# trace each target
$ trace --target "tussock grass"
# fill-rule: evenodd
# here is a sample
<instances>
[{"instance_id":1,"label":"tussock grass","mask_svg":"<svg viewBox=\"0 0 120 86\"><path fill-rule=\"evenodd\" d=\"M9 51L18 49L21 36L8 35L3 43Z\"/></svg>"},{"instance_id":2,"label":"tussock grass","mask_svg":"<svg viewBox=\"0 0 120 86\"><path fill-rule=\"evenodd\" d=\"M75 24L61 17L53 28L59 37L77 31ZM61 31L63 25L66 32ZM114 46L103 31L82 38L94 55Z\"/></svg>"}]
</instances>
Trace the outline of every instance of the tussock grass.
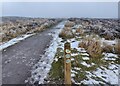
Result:
<instances>
[{"instance_id":1,"label":"tussock grass","mask_svg":"<svg viewBox=\"0 0 120 86\"><path fill-rule=\"evenodd\" d=\"M59 37L60 37L67 39L75 37L74 36L74 34L71 27L64 27L62 31L60 32Z\"/></svg>"},{"instance_id":2,"label":"tussock grass","mask_svg":"<svg viewBox=\"0 0 120 86\"><path fill-rule=\"evenodd\" d=\"M79 43L79 47L84 48L85 48L87 52L88 52L91 57L96 57L94 58L98 57L101 57L102 56L102 52L101 43L96 36L96 38L93 38L93 36L90 36L85 38L82 40L83 41Z\"/></svg>"},{"instance_id":3,"label":"tussock grass","mask_svg":"<svg viewBox=\"0 0 120 86\"><path fill-rule=\"evenodd\" d=\"M103 52L110 53L115 53L120 54L120 39L117 40L117 43L114 44L110 44L106 42L100 40L102 40L102 39L98 37L100 36L95 36L95 34L93 35L89 35L85 37L84 36L82 40L79 44L78 47L80 47L86 49L86 50L89 54L91 57L101 57Z\"/></svg>"},{"instance_id":4,"label":"tussock grass","mask_svg":"<svg viewBox=\"0 0 120 86\"><path fill-rule=\"evenodd\" d=\"M77 28L75 32L77 36L78 35L84 35L84 28L83 30L80 26L79 28Z\"/></svg>"},{"instance_id":5,"label":"tussock grass","mask_svg":"<svg viewBox=\"0 0 120 86\"><path fill-rule=\"evenodd\" d=\"M97 41L95 40L91 42L88 47L87 51L91 57L101 57L102 55L102 50L100 41Z\"/></svg>"},{"instance_id":6,"label":"tussock grass","mask_svg":"<svg viewBox=\"0 0 120 86\"><path fill-rule=\"evenodd\" d=\"M65 27L72 27L76 24L74 22L68 21L67 23L66 21Z\"/></svg>"}]
</instances>

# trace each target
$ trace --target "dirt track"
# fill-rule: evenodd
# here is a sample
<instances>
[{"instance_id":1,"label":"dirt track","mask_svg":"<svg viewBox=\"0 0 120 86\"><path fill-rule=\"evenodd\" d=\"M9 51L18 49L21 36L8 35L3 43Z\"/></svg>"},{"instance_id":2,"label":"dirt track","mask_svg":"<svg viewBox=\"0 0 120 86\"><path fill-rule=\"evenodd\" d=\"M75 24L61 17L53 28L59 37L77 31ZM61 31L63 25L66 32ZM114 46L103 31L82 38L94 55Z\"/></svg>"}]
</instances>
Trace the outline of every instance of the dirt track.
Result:
<instances>
[{"instance_id":1,"label":"dirt track","mask_svg":"<svg viewBox=\"0 0 120 86\"><path fill-rule=\"evenodd\" d=\"M30 75L30 71L33 65L38 62L38 60L42 59L41 58L41 54L42 56L45 52L45 50L49 45L52 38L52 36L47 33L52 33L50 32L54 31L54 27L53 29L49 29L45 31L41 32L40 33L36 35L26 39L21 42L18 43L3 50L2 55L2 84L24 84L24 82Z\"/></svg>"}]
</instances>

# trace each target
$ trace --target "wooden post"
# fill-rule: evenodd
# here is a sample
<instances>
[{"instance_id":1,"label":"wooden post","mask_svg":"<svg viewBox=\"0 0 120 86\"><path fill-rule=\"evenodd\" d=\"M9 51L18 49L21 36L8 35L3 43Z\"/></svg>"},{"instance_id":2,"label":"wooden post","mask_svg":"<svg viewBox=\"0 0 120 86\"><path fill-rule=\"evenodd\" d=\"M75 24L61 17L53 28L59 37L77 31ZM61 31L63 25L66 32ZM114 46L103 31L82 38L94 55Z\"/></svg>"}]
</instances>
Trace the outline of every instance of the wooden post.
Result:
<instances>
[{"instance_id":1,"label":"wooden post","mask_svg":"<svg viewBox=\"0 0 120 86\"><path fill-rule=\"evenodd\" d=\"M64 49L64 72L65 84L68 86L69 85L70 86L71 84L71 47L69 42L67 42L66 44L65 42Z\"/></svg>"}]
</instances>

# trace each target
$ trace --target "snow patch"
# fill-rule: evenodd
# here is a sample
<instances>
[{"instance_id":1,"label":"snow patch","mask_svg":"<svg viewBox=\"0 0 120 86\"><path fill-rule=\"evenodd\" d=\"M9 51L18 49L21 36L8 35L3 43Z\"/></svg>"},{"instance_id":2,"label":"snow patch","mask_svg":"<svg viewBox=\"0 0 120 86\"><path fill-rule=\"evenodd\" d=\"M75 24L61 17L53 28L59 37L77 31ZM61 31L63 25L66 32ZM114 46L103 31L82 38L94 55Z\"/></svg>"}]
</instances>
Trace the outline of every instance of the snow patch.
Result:
<instances>
[{"instance_id":1,"label":"snow patch","mask_svg":"<svg viewBox=\"0 0 120 86\"><path fill-rule=\"evenodd\" d=\"M103 53L104 57L103 59L108 60L116 60L117 57L118 59L118 55L111 53Z\"/></svg>"},{"instance_id":2,"label":"snow patch","mask_svg":"<svg viewBox=\"0 0 120 86\"><path fill-rule=\"evenodd\" d=\"M73 73L77 74L77 72L73 70L71 70L71 73Z\"/></svg>"},{"instance_id":3,"label":"snow patch","mask_svg":"<svg viewBox=\"0 0 120 86\"><path fill-rule=\"evenodd\" d=\"M79 54L77 53L72 53L71 56L77 56Z\"/></svg>"},{"instance_id":4,"label":"snow patch","mask_svg":"<svg viewBox=\"0 0 120 86\"><path fill-rule=\"evenodd\" d=\"M71 61L74 61L74 58L71 58Z\"/></svg>"},{"instance_id":5,"label":"snow patch","mask_svg":"<svg viewBox=\"0 0 120 86\"><path fill-rule=\"evenodd\" d=\"M100 77L101 78L105 81L111 84L118 84L118 70L116 75L113 71L112 71L105 68L104 67L104 72L102 69L98 68L96 69L98 70L94 72L95 75ZM106 77L107 78L103 78L102 76ZM105 73L102 73L103 72Z\"/></svg>"},{"instance_id":6,"label":"snow patch","mask_svg":"<svg viewBox=\"0 0 120 86\"><path fill-rule=\"evenodd\" d=\"M78 48L79 41L76 41L74 42L71 43L71 48Z\"/></svg>"},{"instance_id":7,"label":"snow patch","mask_svg":"<svg viewBox=\"0 0 120 86\"><path fill-rule=\"evenodd\" d=\"M113 57L118 58L118 55L117 54L109 53L102 53L106 56L104 57Z\"/></svg>"},{"instance_id":8,"label":"snow patch","mask_svg":"<svg viewBox=\"0 0 120 86\"><path fill-rule=\"evenodd\" d=\"M22 37L17 37L12 39L9 41L0 45L0 51L6 48L19 42L22 40L23 40L35 34L26 34L24 35L20 36Z\"/></svg>"},{"instance_id":9,"label":"snow patch","mask_svg":"<svg viewBox=\"0 0 120 86\"><path fill-rule=\"evenodd\" d=\"M75 77L75 74L73 73L72 72L71 77Z\"/></svg>"},{"instance_id":10,"label":"snow patch","mask_svg":"<svg viewBox=\"0 0 120 86\"><path fill-rule=\"evenodd\" d=\"M81 64L87 67L91 67L91 65L86 63L87 62L81 62Z\"/></svg>"},{"instance_id":11,"label":"snow patch","mask_svg":"<svg viewBox=\"0 0 120 86\"><path fill-rule=\"evenodd\" d=\"M53 60L57 62L58 60L58 58L53 58L55 59Z\"/></svg>"},{"instance_id":12,"label":"snow patch","mask_svg":"<svg viewBox=\"0 0 120 86\"><path fill-rule=\"evenodd\" d=\"M76 70L81 70L81 68L76 67L72 68Z\"/></svg>"},{"instance_id":13,"label":"snow patch","mask_svg":"<svg viewBox=\"0 0 120 86\"><path fill-rule=\"evenodd\" d=\"M81 53L81 55L85 56L89 56L89 54L87 53Z\"/></svg>"},{"instance_id":14,"label":"snow patch","mask_svg":"<svg viewBox=\"0 0 120 86\"><path fill-rule=\"evenodd\" d=\"M117 39L113 40L105 40L105 38L102 38L101 41L103 43L107 43L108 45L112 45L117 44ZM102 46L103 46L103 45L102 44Z\"/></svg>"},{"instance_id":15,"label":"snow patch","mask_svg":"<svg viewBox=\"0 0 120 86\"><path fill-rule=\"evenodd\" d=\"M83 60L89 60L91 58L87 57L82 57Z\"/></svg>"},{"instance_id":16,"label":"snow patch","mask_svg":"<svg viewBox=\"0 0 120 86\"><path fill-rule=\"evenodd\" d=\"M82 53L86 53L86 50L83 48L79 48L79 51Z\"/></svg>"}]
</instances>

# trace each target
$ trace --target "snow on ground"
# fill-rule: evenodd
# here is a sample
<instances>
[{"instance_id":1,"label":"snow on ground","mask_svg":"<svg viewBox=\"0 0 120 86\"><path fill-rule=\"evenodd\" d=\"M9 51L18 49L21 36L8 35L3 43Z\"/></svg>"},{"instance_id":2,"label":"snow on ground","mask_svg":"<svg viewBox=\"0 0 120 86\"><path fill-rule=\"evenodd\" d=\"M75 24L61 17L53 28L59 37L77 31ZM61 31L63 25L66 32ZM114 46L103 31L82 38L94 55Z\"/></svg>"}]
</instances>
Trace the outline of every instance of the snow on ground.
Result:
<instances>
[{"instance_id":1,"label":"snow on ground","mask_svg":"<svg viewBox=\"0 0 120 86\"><path fill-rule=\"evenodd\" d=\"M72 69L79 70L82 68L76 67L75 67Z\"/></svg>"},{"instance_id":2,"label":"snow on ground","mask_svg":"<svg viewBox=\"0 0 120 86\"><path fill-rule=\"evenodd\" d=\"M81 55L89 56L89 54L87 53L81 53Z\"/></svg>"},{"instance_id":3,"label":"snow on ground","mask_svg":"<svg viewBox=\"0 0 120 86\"><path fill-rule=\"evenodd\" d=\"M44 80L47 76L48 72L50 71L51 65L54 59L57 49L60 39L59 39L58 35L63 27L65 27L63 25L64 23L63 22L57 26L55 26L60 28L61 29L56 29L51 35L53 36L53 40L52 40L50 45L48 49L47 47L45 54L41 57L40 61L36 64L34 66L32 70L31 77L29 79L31 80L29 80L32 85L33 83L38 82L39 84L43 84ZM56 58L55 60L57 60Z\"/></svg>"},{"instance_id":4,"label":"snow on ground","mask_svg":"<svg viewBox=\"0 0 120 86\"><path fill-rule=\"evenodd\" d=\"M38 84L43 84L45 78L46 78L51 67L51 62L52 64L53 60L55 61L59 61L58 58L54 58L55 54L56 54L56 50L57 48L61 48L64 49L64 43L67 42L62 39L58 37L58 35L60 31L61 30L57 30L53 33L47 35L52 35L54 39L51 43L52 43L48 49L46 51L45 55L43 55L41 60L33 67L32 74L31 78L34 79L34 82L31 83L33 83L37 81L40 83ZM115 64L109 63L107 68L103 66L97 67L96 70L92 70L92 72L88 71L84 71L88 74L84 75L88 78L81 81L75 82L73 78L72 78L72 82L73 80L75 84L82 84L80 83L89 84L101 84L99 83L106 84L118 84L118 70L119 65L114 63ZM77 56L79 53L82 57L83 61L79 63L82 64L84 66L88 67L88 68L93 66L100 65L92 62L89 64L86 62L90 60L89 55L84 48L78 48L78 45L80 41L78 41L74 38L72 39L66 40L71 43L71 48L73 49L77 49L78 52L77 53L73 53L70 55L74 57ZM103 53L104 56L102 60L105 60L107 63L107 59L111 58L113 57L112 61L117 60L115 59L119 57L115 54L111 53ZM77 76L75 75L79 73L76 71L83 71L82 68L78 67L73 67L71 71L71 77L75 77ZM102 38L102 42L105 42L109 44L115 44L116 42L116 40L110 40L112 41L103 39ZM65 26L63 25L59 26L63 28ZM70 59L73 61L76 59L72 58Z\"/></svg>"},{"instance_id":5,"label":"snow on ground","mask_svg":"<svg viewBox=\"0 0 120 86\"><path fill-rule=\"evenodd\" d=\"M76 41L74 42L71 43L71 48L78 48L79 41Z\"/></svg>"},{"instance_id":6,"label":"snow on ground","mask_svg":"<svg viewBox=\"0 0 120 86\"><path fill-rule=\"evenodd\" d=\"M76 56L80 53L72 53L71 56Z\"/></svg>"},{"instance_id":7,"label":"snow on ground","mask_svg":"<svg viewBox=\"0 0 120 86\"><path fill-rule=\"evenodd\" d=\"M104 57L103 59L108 60L117 60L115 59L119 57L115 54L111 53L103 53Z\"/></svg>"},{"instance_id":8,"label":"snow on ground","mask_svg":"<svg viewBox=\"0 0 120 86\"><path fill-rule=\"evenodd\" d=\"M117 74L118 76L118 70L120 67L120 65L116 64L110 64L108 67L111 71L112 69L116 76Z\"/></svg>"},{"instance_id":9,"label":"snow on ground","mask_svg":"<svg viewBox=\"0 0 120 86\"><path fill-rule=\"evenodd\" d=\"M77 74L77 72L73 70L71 70L71 73L73 73Z\"/></svg>"},{"instance_id":10,"label":"snow on ground","mask_svg":"<svg viewBox=\"0 0 120 86\"><path fill-rule=\"evenodd\" d=\"M58 41L58 47L64 49L64 43L61 43L62 39L63 38L58 38L59 43Z\"/></svg>"},{"instance_id":11,"label":"snow on ground","mask_svg":"<svg viewBox=\"0 0 120 86\"><path fill-rule=\"evenodd\" d=\"M82 62L81 63L81 64L87 67L92 67L90 66L96 65L94 63L88 64L84 61Z\"/></svg>"},{"instance_id":12,"label":"snow on ground","mask_svg":"<svg viewBox=\"0 0 120 86\"><path fill-rule=\"evenodd\" d=\"M72 72L71 77L75 77L75 74L73 73Z\"/></svg>"},{"instance_id":13,"label":"snow on ground","mask_svg":"<svg viewBox=\"0 0 120 86\"><path fill-rule=\"evenodd\" d=\"M72 78L72 81L76 84L82 84L80 83L89 84L101 84L99 83L104 84L118 84L118 73L119 65L115 63L113 64L109 63L108 68L102 66L97 68L95 68L97 69L92 71L94 72L84 71L88 74L84 75L88 78L86 79L85 79L80 82L78 81L79 82L75 82L74 78ZM97 64L92 62L92 63L89 64L85 62L90 60L89 55L84 48L78 48L78 45L80 41L78 41L73 38L74 39L69 40L70 43L71 41L71 48L74 48L78 50L76 51L80 51L76 53L72 53L71 56L75 56L74 57L78 55L78 54L82 55L82 57L83 61L79 63L87 67L91 67L95 65L97 65ZM109 60L113 61L117 59L115 58L118 58L118 55L117 54L109 53L103 53L104 57L101 59L106 61ZM81 71L83 70L79 67L73 67L74 70L71 71L71 77L77 77L76 76L75 74L79 73L77 71ZM107 43L108 44L112 44L110 45L116 44L116 40L104 40L102 41ZM76 59L72 58L70 59L73 61ZM74 71L75 69L76 71Z\"/></svg>"},{"instance_id":14,"label":"snow on ground","mask_svg":"<svg viewBox=\"0 0 120 86\"><path fill-rule=\"evenodd\" d=\"M53 60L57 62L58 60L58 58L53 58L55 59Z\"/></svg>"},{"instance_id":15,"label":"snow on ground","mask_svg":"<svg viewBox=\"0 0 120 86\"><path fill-rule=\"evenodd\" d=\"M113 40L105 40L105 38L102 38L101 41L103 43L107 43L109 45L113 45L117 43L117 39ZM103 46L103 45L102 44L102 46Z\"/></svg>"},{"instance_id":16,"label":"snow on ground","mask_svg":"<svg viewBox=\"0 0 120 86\"><path fill-rule=\"evenodd\" d=\"M74 61L76 59L72 58L71 57L71 61Z\"/></svg>"},{"instance_id":17,"label":"snow on ground","mask_svg":"<svg viewBox=\"0 0 120 86\"><path fill-rule=\"evenodd\" d=\"M88 84L93 84L91 85L96 84L102 83L103 84L101 81L98 81L92 78L92 76L97 77L90 72L86 71L87 75L85 76L87 76L87 80L85 80L81 81L80 85L81 83ZM76 84L78 84L77 82Z\"/></svg>"},{"instance_id":18,"label":"snow on ground","mask_svg":"<svg viewBox=\"0 0 120 86\"><path fill-rule=\"evenodd\" d=\"M23 35L19 37L14 38L7 42L0 45L0 51L6 48L19 42L22 40L23 40L35 34L26 34L24 35Z\"/></svg>"},{"instance_id":19,"label":"snow on ground","mask_svg":"<svg viewBox=\"0 0 120 86\"><path fill-rule=\"evenodd\" d=\"M74 81L74 78L72 78L72 81L76 84L82 84L80 83L89 84L101 84L99 83L104 84L118 84L118 69L119 65L114 63L115 64L111 64L111 62L108 66L108 68L102 66L97 68L93 72L85 71L87 74L85 76L88 78L86 79L85 79L80 82L79 81L77 82ZM78 45L80 41L78 41L73 38L74 39L69 40L70 43L71 41L71 48L74 48L78 50L76 51L80 51L76 53L72 53L71 56L75 56L74 57L78 55L78 54L82 55L82 57L83 61L79 63L87 67L91 67L98 64L93 63L93 62L89 64L88 64L85 62L90 60L89 55L84 48L78 48ZM117 59L115 58L118 58L118 55L117 54L109 53L103 53L104 57L101 59L106 61L109 60L113 61ZM71 77L76 77L77 71L83 71L82 70L82 69L78 67L73 67L74 70L71 71ZM104 40L106 39L102 40L104 42L111 45L116 44L116 40ZM76 60L72 58L71 58L72 61ZM76 71L74 71L75 69Z\"/></svg>"},{"instance_id":20,"label":"snow on ground","mask_svg":"<svg viewBox=\"0 0 120 86\"><path fill-rule=\"evenodd\" d=\"M105 57L113 57L118 58L118 55L111 53L104 53Z\"/></svg>"},{"instance_id":21,"label":"snow on ground","mask_svg":"<svg viewBox=\"0 0 120 86\"><path fill-rule=\"evenodd\" d=\"M83 60L89 60L91 58L87 57L82 57Z\"/></svg>"},{"instance_id":22,"label":"snow on ground","mask_svg":"<svg viewBox=\"0 0 120 86\"><path fill-rule=\"evenodd\" d=\"M86 53L86 50L83 48L79 48L79 51L82 53Z\"/></svg>"},{"instance_id":23,"label":"snow on ground","mask_svg":"<svg viewBox=\"0 0 120 86\"><path fill-rule=\"evenodd\" d=\"M86 75L87 77L88 78L82 81L80 82L82 83L76 83L74 84L79 84L83 83L86 84L101 84L99 83L105 84L109 84L107 85L112 84L118 84L118 81L119 77L118 79L119 75L118 70L120 65L118 64L113 63L109 63L108 67L107 68L103 66L98 67L97 69L92 72L86 71L87 74ZM119 57L115 54L111 53L104 53L105 56L102 58L106 58L102 60L107 60L111 57L114 57L111 59L112 61L117 60L115 59ZM83 61L81 64L88 67L92 67L91 66L92 65L96 65L93 63L91 63L91 65L89 64L87 64L87 63Z\"/></svg>"},{"instance_id":24,"label":"snow on ground","mask_svg":"<svg viewBox=\"0 0 120 86\"><path fill-rule=\"evenodd\" d=\"M86 63L84 60L82 63L81 61L81 64L87 67L91 67L91 65Z\"/></svg>"},{"instance_id":25,"label":"snow on ground","mask_svg":"<svg viewBox=\"0 0 120 86\"><path fill-rule=\"evenodd\" d=\"M118 70L116 70L117 72L116 71L117 74L114 73L114 71L109 70L105 68L104 67L104 72L102 69L98 68L97 67L97 71L94 72L95 75L101 78L105 81L111 84L118 84ZM103 76L104 76L104 77L103 78Z\"/></svg>"}]
</instances>

